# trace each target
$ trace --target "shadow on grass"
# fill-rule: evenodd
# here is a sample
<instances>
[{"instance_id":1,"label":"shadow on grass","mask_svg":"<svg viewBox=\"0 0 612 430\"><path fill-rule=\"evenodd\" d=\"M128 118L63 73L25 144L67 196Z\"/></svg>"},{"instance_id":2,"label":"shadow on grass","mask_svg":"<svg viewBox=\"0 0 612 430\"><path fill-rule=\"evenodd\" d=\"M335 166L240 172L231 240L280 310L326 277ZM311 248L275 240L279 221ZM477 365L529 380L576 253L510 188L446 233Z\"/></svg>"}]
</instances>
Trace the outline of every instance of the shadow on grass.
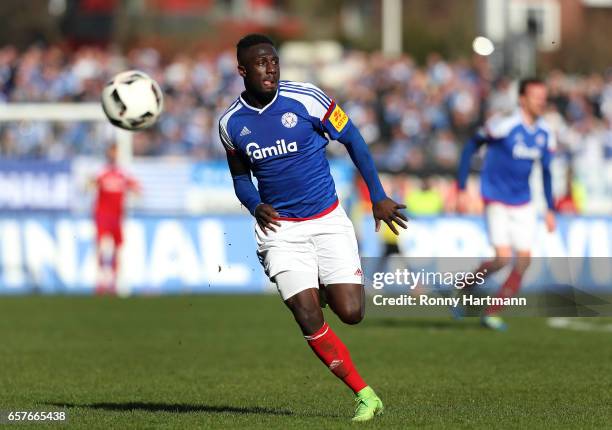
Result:
<instances>
[{"instance_id":1,"label":"shadow on grass","mask_svg":"<svg viewBox=\"0 0 612 430\"><path fill-rule=\"evenodd\" d=\"M464 319L459 321L450 319L446 320L422 318L405 317L407 318L372 318L367 320L363 325L366 326L390 328L413 328L426 329L449 330L455 330L459 331L470 330L480 330L482 329L475 318Z\"/></svg>"},{"instance_id":2,"label":"shadow on grass","mask_svg":"<svg viewBox=\"0 0 612 430\"><path fill-rule=\"evenodd\" d=\"M82 404L64 403L48 403L48 405L64 408L82 408L103 410L110 411L133 411L137 410L141 411L154 412L191 413L195 412L216 413L251 414L272 415L294 415L291 411L279 409L271 409L257 406L251 407L242 407L222 405L214 406L190 404L154 403L142 402L121 402L119 403L86 403Z\"/></svg>"}]
</instances>

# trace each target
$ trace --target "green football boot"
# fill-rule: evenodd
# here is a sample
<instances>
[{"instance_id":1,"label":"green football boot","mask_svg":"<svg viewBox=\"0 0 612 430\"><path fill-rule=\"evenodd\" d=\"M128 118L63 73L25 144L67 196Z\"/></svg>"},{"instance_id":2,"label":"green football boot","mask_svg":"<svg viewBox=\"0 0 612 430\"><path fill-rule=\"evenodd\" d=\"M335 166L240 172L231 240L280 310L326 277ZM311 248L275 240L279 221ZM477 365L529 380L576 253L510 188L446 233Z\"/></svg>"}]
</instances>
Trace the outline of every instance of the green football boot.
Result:
<instances>
[{"instance_id":1,"label":"green football boot","mask_svg":"<svg viewBox=\"0 0 612 430\"><path fill-rule=\"evenodd\" d=\"M353 422L362 422L371 420L374 416L382 414L384 409L381 399L379 398L371 387L367 386L358 392L355 400L357 403L354 416L352 419Z\"/></svg>"}]
</instances>

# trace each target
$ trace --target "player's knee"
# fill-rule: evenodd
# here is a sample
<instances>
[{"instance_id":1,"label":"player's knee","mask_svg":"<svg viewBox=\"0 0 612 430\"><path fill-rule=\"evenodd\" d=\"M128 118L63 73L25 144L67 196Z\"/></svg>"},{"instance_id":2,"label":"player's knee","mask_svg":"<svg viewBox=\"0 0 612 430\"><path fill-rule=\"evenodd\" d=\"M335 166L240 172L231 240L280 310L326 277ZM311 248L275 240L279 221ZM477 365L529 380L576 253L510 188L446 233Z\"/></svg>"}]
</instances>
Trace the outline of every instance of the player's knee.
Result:
<instances>
[{"instance_id":1,"label":"player's knee","mask_svg":"<svg viewBox=\"0 0 612 430\"><path fill-rule=\"evenodd\" d=\"M294 317L296 321L305 332L309 333L313 333L317 330L322 326L324 321L322 313L320 308L298 306L293 311Z\"/></svg>"},{"instance_id":2,"label":"player's knee","mask_svg":"<svg viewBox=\"0 0 612 430\"><path fill-rule=\"evenodd\" d=\"M495 271L499 270L508 265L511 263L512 258L508 256L498 256L493 260L492 265L492 270L496 270Z\"/></svg>"},{"instance_id":3,"label":"player's knee","mask_svg":"<svg viewBox=\"0 0 612 430\"><path fill-rule=\"evenodd\" d=\"M515 265L515 270L519 271L520 273L524 273L527 269L529 266L531 262L531 257L527 255L521 255L516 258Z\"/></svg>"},{"instance_id":4,"label":"player's knee","mask_svg":"<svg viewBox=\"0 0 612 430\"><path fill-rule=\"evenodd\" d=\"M359 323L363 320L364 316L363 312L353 312L341 318L343 322L350 325L354 325Z\"/></svg>"},{"instance_id":5,"label":"player's knee","mask_svg":"<svg viewBox=\"0 0 612 430\"><path fill-rule=\"evenodd\" d=\"M364 307L357 304L348 304L336 310L336 312L341 321L347 324L352 325L357 324L363 320L365 311Z\"/></svg>"}]
</instances>

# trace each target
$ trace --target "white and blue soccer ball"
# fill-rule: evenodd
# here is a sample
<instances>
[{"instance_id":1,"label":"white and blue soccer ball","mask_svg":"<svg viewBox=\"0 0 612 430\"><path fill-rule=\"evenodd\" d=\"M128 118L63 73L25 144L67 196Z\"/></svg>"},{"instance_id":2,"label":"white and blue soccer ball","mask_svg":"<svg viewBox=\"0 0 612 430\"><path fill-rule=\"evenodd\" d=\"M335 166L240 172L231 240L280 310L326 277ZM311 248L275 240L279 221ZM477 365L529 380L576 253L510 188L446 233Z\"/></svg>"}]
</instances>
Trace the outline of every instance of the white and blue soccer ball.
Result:
<instances>
[{"instance_id":1,"label":"white and blue soccer ball","mask_svg":"<svg viewBox=\"0 0 612 430\"><path fill-rule=\"evenodd\" d=\"M133 131L148 128L156 122L163 109L163 94L157 82L145 73L137 70L132 70L117 74L114 78L107 83L102 92L101 100L103 109L110 122L117 127Z\"/></svg>"}]
</instances>

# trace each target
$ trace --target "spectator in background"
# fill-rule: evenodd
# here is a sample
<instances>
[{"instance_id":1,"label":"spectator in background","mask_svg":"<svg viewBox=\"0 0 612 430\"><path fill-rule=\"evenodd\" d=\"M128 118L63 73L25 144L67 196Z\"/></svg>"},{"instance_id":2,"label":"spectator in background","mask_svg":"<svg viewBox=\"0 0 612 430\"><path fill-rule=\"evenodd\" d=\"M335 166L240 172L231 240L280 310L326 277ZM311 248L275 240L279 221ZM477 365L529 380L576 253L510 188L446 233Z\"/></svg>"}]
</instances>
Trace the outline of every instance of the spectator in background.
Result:
<instances>
[{"instance_id":1,"label":"spectator in background","mask_svg":"<svg viewBox=\"0 0 612 430\"><path fill-rule=\"evenodd\" d=\"M506 76L492 78L488 62L481 57L451 61L433 52L422 67L407 55L392 59L375 52L346 51L334 67L346 74L339 89L333 91L361 130L380 168L394 173L407 172L418 175L431 172L450 174L456 165L462 142L473 134L475 125L495 113L508 110L516 101L514 83ZM150 157L179 157L202 160L219 160L224 158L215 125L222 111L240 91L241 83L235 72L235 58L231 52L212 53L204 51L163 57L155 48L138 48L122 53L110 48L84 47L72 51L56 46L33 45L22 51L10 46L0 47L0 103L21 102L98 102L101 89L109 78L120 71L132 68L143 70L160 82L165 94L165 111L157 125L146 131L134 134L134 155ZM612 118L612 69L606 73L575 76L556 70L548 74L547 83L550 90L550 105L547 119L560 136L561 151L571 155L576 175L591 194L602 196L612 188L612 174L606 174L603 182L594 172L604 171L612 158L608 143ZM0 123L0 155L4 157L58 159L84 155L101 155L114 135L113 127L105 123L24 121ZM313 63L309 66L300 65L300 71L316 80L324 78L329 65ZM345 151L334 151L330 144L329 157L345 157Z\"/></svg>"},{"instance_id":2,"label":"spectator in background","mask_svg":"<svg viewBox=\"0 0 612 430\"><path fill-rule=\"evenodd\" d=\"M346 51L344 59L355 72L339 93L339 103L348 98L347 110L364 133L367 143L390 164L391 170L444 168L457 158L458 144L471 134L483 111L487 115L508 109L513 103L511 81L502 75L492 87L488 81L490 72L481 59L448 61L435 52L430 55L424 67L418 67L409 55L390 60L377 54ZM157 156L195 156L201 159L221 159L214 124L227 100L239 92L239 82L233 73L235 58L226 52L215 55L203 51L189 55L179 53L165 61L157 50L151 48L131 49L125 56L113 50L85 47L71 52L52 46L34 45L20 53L12 46L0 47L0 102L36 102L77 101L98 102L101 89L110 76L128 68L142 69L160 82L166 95L166 110L158 126L147 132L151 145L143 142L135 148L136 155ZM590 113L597 118L612 110L612 78L598 74L572 80L562 72L556 71L550 74L551 100L559 113L571 123L582 120ZM53 138L36 141L36 150L32 151L32 144L18 145L10 155L34 157L69 156L81 153L82 149L63 142L56 130ZM93 124L84 124L95 140L103 131L94 129ZM316 76L319 69L314 63L305 73ZM71 149L59 150L57 144L66 146ZM428 148L432 140L436 147L433 151ZM69 129L61 131L74 136ZM398 126L403 136L398 136Z\"/></svg>"},{"instance_id":3,"label":"spectator in background","mask_svg":"<svg viewBox=\"0 0 612 430\"><path fill-rule=\"evenodd\" d=\"M574 172L571 163L568 163L568 167L566 177L565 190L564 194L555 201L555 209L558 213L570 215L580 214L584 205L585 196L583 188L578 183L574 181Z\"/></svg>"},{"instance_id":4,"label":"spectator in background","mask_svg":"<svg viewBox=\"0 0 612 430\"><path fill-rule=\"evenodd\" d=\"M434 183L432 177L426 177L422 180L420 188L408 193L405 200L408 214L415 217L422 216L432 216L441 214L443 210L444 206L443 198L440 192L434 187Z\"/></svg>"}]
</instances>

